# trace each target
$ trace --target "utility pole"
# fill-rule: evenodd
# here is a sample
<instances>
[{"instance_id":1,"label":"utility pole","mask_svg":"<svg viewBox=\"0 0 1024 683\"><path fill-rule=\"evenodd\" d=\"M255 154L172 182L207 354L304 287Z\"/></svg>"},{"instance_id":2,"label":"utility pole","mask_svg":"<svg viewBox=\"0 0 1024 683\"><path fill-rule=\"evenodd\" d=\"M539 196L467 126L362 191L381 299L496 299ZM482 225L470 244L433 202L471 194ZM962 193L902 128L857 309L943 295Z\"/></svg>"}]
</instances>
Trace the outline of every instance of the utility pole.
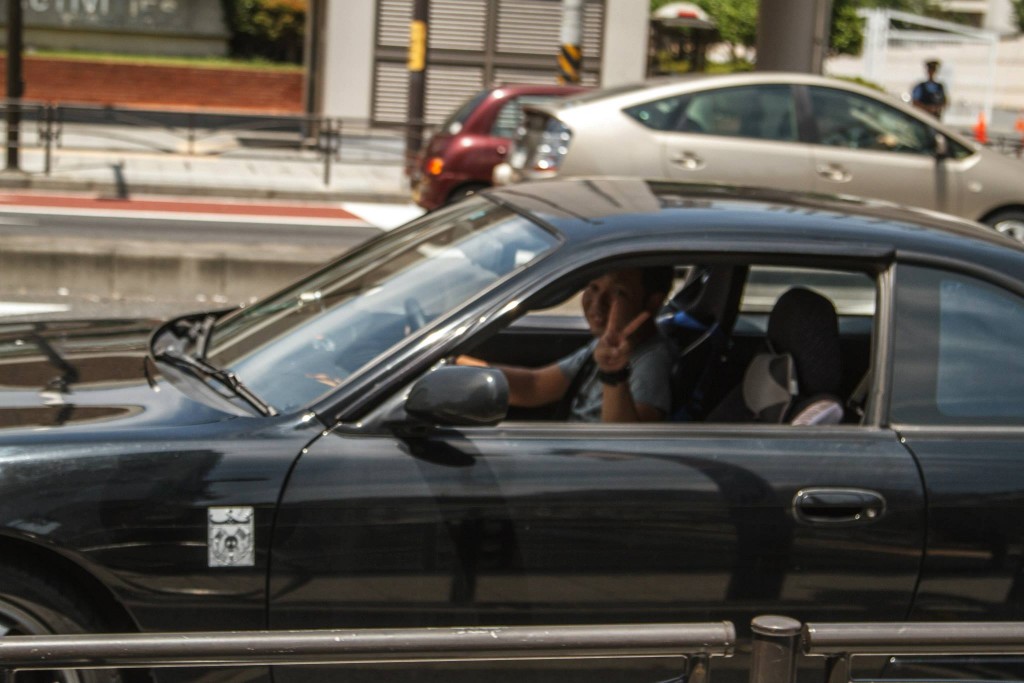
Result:
<instances>
[{"instance_id":1,"label":"utility pole","mask_svg":"<svg viewBox=\"0 0 1024 683\"><path fill-rule=\"evenodd\" d=\"M23 18L21 0L8 0L7 33L7 46L6 95L8 100L6 121L7 127L7 160L6 171L20 171L20 156L19 134L21 114L18 102L24 94L24 87L22 63L23 41Z\"/></svg>"},{"instance_id":2,"label":"utility pole","mask_svg":"<svg viewBox=\"0 0 1024 683\"><path fill-rule=\"evenodd\" d=\"M413 172L416 157L422 146L425 107L426 63L429 25L429 0L414 0L412 20L410 24L409 50L407 67L409 75L409 84L407 118L406 155L406 169L407 176Z\"/></svg>"},{"instance_id":3,"label":"utility pole","mask_svg":"<svg viewBox=\"0 0 1024 683\"><path fill-rule=\"evenodd\" d=\"M581 35L582 31L582 8L583 0L562 0L562 18L560 36L560 50L558 58L559 74L559 82L563 84L580 84L581 76L580 72L582 59Z\"/></svg>"},{"instance_id":4,"label":"utility pole","mask_svg":"<svg viewBox=\"0 0 1024 683\"><path fill-rule=\"evenodd\" d=\"M760 0L756 44L757 54L756 71L790 71L819 74L823 73L824 59L829 46L832 0Z\"/></svg>"},{"instance_id":5,"label":"utility pole","mask_svg":"<svg viewBox=\"0 0 1024 683\"><path fill-rule=\"evenodd\" d=\"M303 87L304 113L308 116L313 117L319 115L322 111L322 85L323 39L324 26L326 22L327 3L323 0L311 0L307 3L303 62L305 67Z\"/></svg>"}]
</instances>

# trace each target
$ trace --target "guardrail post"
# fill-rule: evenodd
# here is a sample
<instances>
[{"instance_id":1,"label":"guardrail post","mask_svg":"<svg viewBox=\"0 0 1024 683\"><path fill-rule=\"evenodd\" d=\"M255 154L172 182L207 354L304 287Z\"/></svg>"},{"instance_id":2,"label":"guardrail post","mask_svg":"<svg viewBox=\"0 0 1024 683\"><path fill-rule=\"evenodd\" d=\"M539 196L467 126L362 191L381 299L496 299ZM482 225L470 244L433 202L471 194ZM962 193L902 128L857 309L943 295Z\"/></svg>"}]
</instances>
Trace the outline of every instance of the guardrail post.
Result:
<instances>
[{"instance_id":1,"label":"guardrail post","mask_svg":"<svg viewBox=\"0 0 1024 683\"><path fill-rule=\"evenodd\" d=\"M688 657L686 674L684 679L686 683L706 683L710 680L709 663L709 658L704 655L694 655Z\"/></svg>"},{"instance_id":2,"label":"guardrail post","mask_svg":"<svg viewBox=\"0 0 1024 683\"><path fill-rule=\"evenodd\" d=\"M54 133L54 105L48 104L44 106L44 141L45 145L44 150L44 173L47 177L51 174L52 164L52 152Z\"/></svg>"},{"instance_id":3,"label":"guardrail post","mask_svg":"<svg viewBox=\"0 0 1024 683\"><path fill-rule=\"evenodd\" d=\"M802 623L786 616L756 616L752 622L752 657L749 683L796 683L796 663L802 629Z\"/></svg>"},{"instance_id":4,"label":"guardrail post","mask_svg":"<svg viewBox=\"0 0 1024 683\"><path fill-rule=\"evenodd\" d=\"M187 142L188 154L191 156L195 154L195 142L196 138L195 123L195 115L193 112L189 112L187 116Z\"/></svg>"},{"instance_id":5,"label":"guardrail post","mask_svg":"<svg viewBox=\"0 0 1024 683\"><path fill-rule=\"evenodd\" d=\"M59 150L62 146L62 136L64 121L64 113L60 105L54 105L55 112L56 116L54 136L55 144Z\"/></svg>"},{"instance_id":6,"label":"guardrail post","mask_svg":"<svg viewBox=\"0 0 1024 683\"><path fill-rule=\"evenodd\" d=\"M324 157L324 163L323 182L325 187L330 185L331 175L331 165L333 153L335 128L336 120L328 118L324 120L324 125L321 127L320 136Z\"/></svg>"}]
</instances>

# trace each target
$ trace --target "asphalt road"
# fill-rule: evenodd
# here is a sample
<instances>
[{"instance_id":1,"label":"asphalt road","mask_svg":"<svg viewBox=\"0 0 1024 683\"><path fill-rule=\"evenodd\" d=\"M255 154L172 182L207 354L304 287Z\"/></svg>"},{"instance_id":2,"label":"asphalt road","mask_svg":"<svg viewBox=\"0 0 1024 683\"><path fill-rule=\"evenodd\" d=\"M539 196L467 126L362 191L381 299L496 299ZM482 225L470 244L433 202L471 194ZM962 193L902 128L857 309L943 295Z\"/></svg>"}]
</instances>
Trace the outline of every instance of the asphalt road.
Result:
<instances>
[{"instance_id":1,"label":"asphalt road","mask_svg":"<svg viewBox=\"0 0 1024 683\"><path fill-rule=\"evenodd\" d=\"M164 255L177 251L252 254L254 249L264 255L305 253L309 262L327 261L370 238L419 214L418 208L401 205L295 205L135 200L128 202L72 197L43 197L0 195L0 249L23 249L27 245L53 244L66 251L86 243L89 250L130 250L147 252L146 243L153 242L152 253ZM176 313L222 307L239 301L174 294L157 282L143 290L134 289L112 296L72 284L91 279L57 272L46 291L22 287L19 282L7 282L0 272L0 320L5 322L54 317L167 317Z\"/></svg>"}]
</instances>

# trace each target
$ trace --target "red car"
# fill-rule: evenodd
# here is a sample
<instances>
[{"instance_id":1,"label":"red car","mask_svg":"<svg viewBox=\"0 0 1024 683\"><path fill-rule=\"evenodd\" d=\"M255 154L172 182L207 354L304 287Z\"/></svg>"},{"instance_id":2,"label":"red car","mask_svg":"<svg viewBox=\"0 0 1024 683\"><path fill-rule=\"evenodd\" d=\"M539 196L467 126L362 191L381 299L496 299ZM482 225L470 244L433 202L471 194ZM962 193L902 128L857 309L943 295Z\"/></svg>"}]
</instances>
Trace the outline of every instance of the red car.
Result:
<instances>
[{"instance_id":1,"label":"red car","mask_svg":"<svg viewBox=\"0 0 1024 683\"><path fill-rule=\"evenodd\" d=\"M522 105L542 103L579 92L586 89L580 86L546 85L503 85L481 91L460 107L442 126L420 153L411 179L414 201L425 209L431 210L490 186L494 166L504 161L510 144L522 119Z\"/></svg>"}]
</instances>

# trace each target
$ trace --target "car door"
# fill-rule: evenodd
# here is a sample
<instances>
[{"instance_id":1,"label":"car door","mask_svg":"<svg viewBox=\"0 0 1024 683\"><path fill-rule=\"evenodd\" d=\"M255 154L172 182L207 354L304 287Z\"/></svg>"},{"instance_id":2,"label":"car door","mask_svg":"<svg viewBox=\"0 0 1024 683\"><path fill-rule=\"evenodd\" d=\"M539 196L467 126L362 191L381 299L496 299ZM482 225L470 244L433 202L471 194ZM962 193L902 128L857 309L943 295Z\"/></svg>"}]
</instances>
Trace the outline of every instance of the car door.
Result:
<instances>
[{"instance_id":1,"label":"car door","mask_svg":"<svg viewBox=\"0 0 1024 683\"><path fill-rule=\"evenodd\" d=\"M834 88L807 87L816 143L813 147L814 175L813 187L817 192L854 195L954 213L958 210L956 172L945 160L937 158L935 152L935 131L920 120L887 104L861 94Z\"/></svg>"},{"instance_id":2,"label":"car door","mask_svg":"<svg viewBox=\"0 0 1024 683\"><path fill-rule=\"evenodd\" d=\"M617 425L508 421L494 427L437 427L425 431L383 426L388 403L361 425L339 425L311 444L293 471L277 516L270 588L270 627L405 627L734 620L742 632L754 615L770 611L808 620L890 620L906 618L917 579L924 535L923 494L916 463L891 430L865 424L803 429L780 425L719 425L684 423ZM621 680L620 663L576 671L534 670L530 680ZM638 662L633 680L659 681L679 673L676 663ZM400 669L403 680L452 680L456 673L417 666ZM309 680L316 672L288 668L274 673L281 680Z\"/></svg>"},{"instance_id":3,"label":"car door","mask_svg":"<svg viewBox=\"0 0 1024 683\"><path fill-rule=\"evenodd\" d=\"M899 290L892 419L920 462L929 498L929 544L919 596L913 613L917 619L931 619L953 615L963 619L1016 620L1024 617L1024 587L1021 583L1021 548L1024 541L1024 404L1024 357L1020 353L1020 341L1024 332L1024 297L1019 293L962 273L919 265L900 265L897 276Z\"/></svg>"},{"instance_id":4,"label":"car door","mask_svg":"<svg viewBox=\"0 0 1024 683\"><path fill-rule=\"evenodd\" d=\"M311 446L293 473L278 516L271 591L271 628L400 627L734 620L742 629L757 612L781 613L808 620L889 620L906 618L917 573L923 530L921 484L912 458L889 430L838 428L826 435L782 426L722 429L687 426L558 426L525 423L494 428L442 429L421 438L355 434L336 429ZM885 500L885 515L858 523L853 512L812 506L794 518L794 499L811 489L838 499L848 491L872 491ZM659 681L672 672L659 671L639 680ZM433 680L426 672L406 672L415 680Z\"/></svg>"},{"instance_id":5,"label":"car door","mask_svg":"<svg viewBox=\"0 0 1024 683\"><path fill-rule=\"evenodd\" d=\"M655 133L660 141L662 153L662 171L666 177L693 182L720 182L798 190L805 190L812 185L812 160L810 146L800 142L795 105L790 85L762 84L700 91L676 98L674 102L653 103L626 111L637 118L659 106L663 109L671 106L671 117L664 117L665 129ZM647 121L658 121L659 117L649 116Z\"/></svg>"},{"instance_id":6,"label":"car door","mask_svg":"<svg viewBox=\"0 0 1024 683\"><path fill-rule=\"evenodd\" d=\"M1024 359L1019 350L1024 329L1024 294L978 277L936 266L900 264L896 272L897 297L891 420L920 464L928 498L928 542L912 616L913 620L1018 621L1024 614L1024 587L1021 576L1021 549L1024 545L1024 410ZM945 677L1020 680L1024 672L1024 658L972 657L942 663ZM891 675L905 679L934 672L934 662L913 658L897 660Z\"/></svg>"}]
</instances>

